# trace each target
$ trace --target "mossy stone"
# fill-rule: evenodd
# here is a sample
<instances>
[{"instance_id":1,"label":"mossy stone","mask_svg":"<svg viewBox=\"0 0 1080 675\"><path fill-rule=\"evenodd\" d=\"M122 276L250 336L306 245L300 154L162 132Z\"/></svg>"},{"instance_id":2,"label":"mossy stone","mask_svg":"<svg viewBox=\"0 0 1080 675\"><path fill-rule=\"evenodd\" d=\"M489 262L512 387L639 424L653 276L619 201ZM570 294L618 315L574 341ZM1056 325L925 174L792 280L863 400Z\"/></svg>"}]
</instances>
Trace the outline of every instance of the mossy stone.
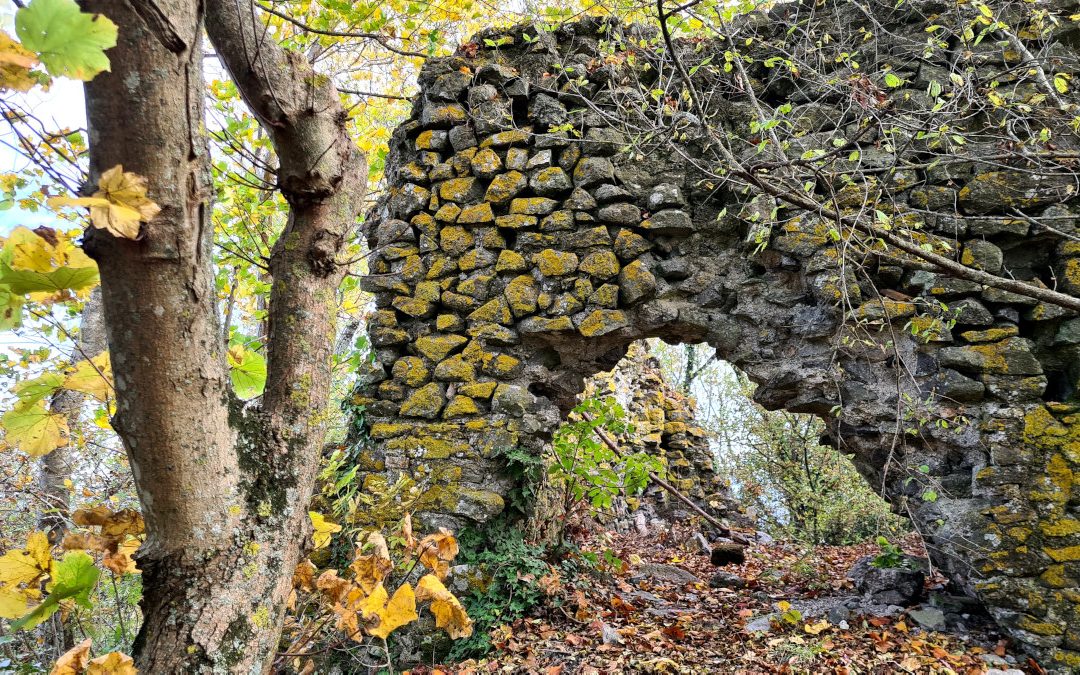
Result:
<instances>
[{"instance_id":1,"label":"mossy stone","mask_svg":"<svg viewBox=\"0 0 1080 675\"><path fill-rule=\"evenodd\" d=\"M430 371L421 358L414 356L406 356L396 360L392 368L392 377L397 380L411 387L419 387L428 381L430 377Z\"/></svg>"},{"instance_id":2,"label":"mossy stone","mask_svg":"<svg viewBox=\"0 0 1080 675\"><path fill-rule=\"evenodd\" d=\"M494 222L494 215L491 204L486 202L467 206L462 209L458 217L457 222L463 224L478 224Z\"/></svg>"},{"instance_id":3,"label":"mossy stone","mask_svg":"<svg viewBox=\"0 0 1080 675\"><path fill-rule=\"evenodd\" d=\"M443 418L447 419L451 418L476 415L480 413L480 409L472 398L462 395L455 395L447 405L443 412Z\"/></svg>"}]
</instances>

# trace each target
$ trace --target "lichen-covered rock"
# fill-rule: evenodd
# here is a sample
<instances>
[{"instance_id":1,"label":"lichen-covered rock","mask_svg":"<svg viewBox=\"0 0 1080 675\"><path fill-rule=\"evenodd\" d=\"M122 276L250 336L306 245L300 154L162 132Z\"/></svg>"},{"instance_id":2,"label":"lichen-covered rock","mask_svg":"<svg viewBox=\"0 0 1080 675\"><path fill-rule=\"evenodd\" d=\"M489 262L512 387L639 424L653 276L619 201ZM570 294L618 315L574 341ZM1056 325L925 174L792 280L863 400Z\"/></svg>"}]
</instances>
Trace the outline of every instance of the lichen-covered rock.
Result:
<instances>
[{"instance_id":1,"label":"lichen-covered rock","mask_svg":"<svg viewBox=\"0 0 1080 675\"><path fill-rule=\"evenodd\" d=\"M655 292L657 285L656 278L642 261L638 259L624 266L619 274L620 299L627 305L633 305L651 297Z\"/></svg>"},{"instance_id":2,"label":"lichen-covered rock","mask_svg":"<svg viewBox=\"0 0 1080 675\"><path fill-rule=\"evenodd\" d=\"M578 267L578 256L571 252L558 251L551 249L546 249L533 256L533 262L542 276L549 277L557 277L572 274Z\"/></svg>"},{"instance_id":3,"label":"lichen-covered rock","mask_svg":"<svg viewBox=\"0 0 1080 675\"><path fill-rule=\"evenodd\" d=\"M437 417L444 404L445 400L442 388L439 384L433 382L425 385L411 394L401 406L399 414L405 417L416 417L432 419Z\"/></svg>"},{"instance_id":4,"label":"lichen-covered rock","mask_svg":"<svg viewBox=\"0 0 1080 675\"><path fill-rule=\"evenodd\" d=\"M494 204L501 204L509 201L522 192L527 186L528 182L525 175L517 171L509 171L509 172L495 176L489 185L485 196L485 200Z\"/></svg>"}]
</instances>

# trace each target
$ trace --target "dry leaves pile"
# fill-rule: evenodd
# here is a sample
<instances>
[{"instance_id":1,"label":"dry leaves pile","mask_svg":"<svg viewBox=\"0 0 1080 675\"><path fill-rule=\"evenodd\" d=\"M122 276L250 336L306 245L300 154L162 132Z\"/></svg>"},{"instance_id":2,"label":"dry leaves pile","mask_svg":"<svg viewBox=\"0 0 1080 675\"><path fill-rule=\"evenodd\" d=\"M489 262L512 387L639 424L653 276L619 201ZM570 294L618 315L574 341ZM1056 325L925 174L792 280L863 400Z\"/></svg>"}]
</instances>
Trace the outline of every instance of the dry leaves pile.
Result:
<instances>
[{"instance_id":1,"label":"dry leaves pile","mask_svg":"<svg viewBox=\"0 0 1080 675\"><path fill-rule=\"evenodd\" d=\"M642 578L635 572L643 562L678 566L707 581L716 570L705 557L670 544L678 538L624 536L592 533L580 542L586 550L610 550L624 562L623 569L606 571L575 587L556 584L564 606L544 612L540 618L522 620L492 632L498 650L488 658L434 668L413 669L412 674L472 675L479 673L542 673L546 675L594 675L624 673L824 673L837 674L947 673L973 675L989 669L981 655L1006 656L1006 643L984 625L963 636L924 631L903 614L894 617L854 616L837 626L822 618L804 620L788 603L852 592L845 573L859 557L878 553L874 545L808 548L788 543L754 547L745 565L724 567L747 582L742 589L712 588L705 582L682 586ZM770 632L751 634L744 630L750 619L769 614L775 615ZM915 539L905 541L908 552L922 554ZM1033 673L1042 672L1019 656L1016 661Z\"/></svg>"}]
</instances>

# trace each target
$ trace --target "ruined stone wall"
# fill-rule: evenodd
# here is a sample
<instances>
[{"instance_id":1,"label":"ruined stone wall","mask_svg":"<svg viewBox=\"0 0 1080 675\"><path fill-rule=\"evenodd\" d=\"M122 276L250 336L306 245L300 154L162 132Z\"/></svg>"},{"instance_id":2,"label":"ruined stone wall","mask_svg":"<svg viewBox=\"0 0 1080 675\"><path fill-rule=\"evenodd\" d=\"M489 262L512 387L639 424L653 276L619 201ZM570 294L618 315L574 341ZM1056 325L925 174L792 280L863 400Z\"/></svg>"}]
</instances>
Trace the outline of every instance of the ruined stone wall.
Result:
<instances>
[{"instance_id":1,"label":"ruined stone wall","mask_svg":"<svg viewBox=\"0 0 1080 675\"><path fill-rule=\"evenodd\" d=\"M1080 668L1080 418L1075 394L1080 372L1080 318L1059 306L950 276L816 215L753 196L725 177L685 100L656 34L589 19L548 32L534 25L480 34L453 57L428 60L411 118L394 132L387 170L390 192L370 223L371 274L365 281L378 306L369 328L377 359L353 400L364 407L364 489L378 493L402 477L412 490L407 504L429 521L454 525L489 520L503 509L515 482L504 473L500 450L517 447L539 454L590 374L612 368L635 340L655 336L671 342L708 343L758 384L754 398L764 406L822 415L831 441L853 456L860 471L926 536L936 564L962 588L982 598L1005 631L1042 657L1045 667ZM749 101L722 43L680 43L685 63L705 79L696 88L715 128L748 161L756 161L763 137L749 124L763 105L771 114L787 102L785 153L808 171L808 193L847 214L870 213L906 238L983 270L1080 296L1075 175L1066 161L1049 177L1007 158L993 107L950 112L949 121L965 128L964 145L940 133L934 99L987 90L978 72L993 72L996 96L1022 102L1050 94L1016 65L1020 54L1003 39L930 50L927 36L942 30L958 37L978 20L976 7L924 0L901 3L780 3L771 15L754 15L732 24L757 96ZM1026 42L1054 72L1078 72L1069 2L1056 3L1062 29ZM1064 110L1044 123L1054 126L1054 152L1076 152ZM767 64L774 55L798 60L801 75ZM815 161L814 148L842 148Z\"/></svg>"},{"instance_id":2,"label":"ruined stone wall","mask_svg":"<svg viewBox=\"0 0 1080 675\"><path fill-rule=\"evenodd\" d=\"M586 381L582 397L615 398L622 406L632 430L618 439L620 446L631 452L641 452L661 459L665 466L665 475L670 483L683 494L692 498L701 507L730 526L753 529L754 521L739 505L732 493L730 482L716 472L716 458L709 440L709 432L698 423L695 401L672 386L665 378L658 359L649 350L647 343L640 341L631 344L626 355L613 370L596 374ZM601 520L608 519L623 532L635 527L639 516L646 525L658 520L663 525L696 516L684 504L654 483L641 494L619 499L609 513L597 514Z\"/></svg>"}]
</instances>

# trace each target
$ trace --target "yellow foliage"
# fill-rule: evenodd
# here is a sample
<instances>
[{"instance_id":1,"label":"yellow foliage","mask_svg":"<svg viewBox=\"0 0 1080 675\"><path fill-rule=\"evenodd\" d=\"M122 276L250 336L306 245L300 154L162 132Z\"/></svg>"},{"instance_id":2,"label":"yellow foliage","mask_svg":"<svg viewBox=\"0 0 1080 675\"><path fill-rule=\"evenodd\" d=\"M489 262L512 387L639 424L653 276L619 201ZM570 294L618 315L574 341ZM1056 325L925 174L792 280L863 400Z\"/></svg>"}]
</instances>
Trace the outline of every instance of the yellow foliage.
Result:
<instances>
[{"instance_id":1,"label":"yellow foliage","mask_svg":"<svg viewBox=\"0 0 1080 675\"><path fill-rule=\"evenodd\" d=\"M87 639L61 656L52 669L50 675L136 675L137 671L131 657L118 652L112 652L89 660L91 640Z\"/></svg>"},{"instance_id":2,"label":"yellow foliage","mask_svg":"<svg viewBox=\"0 0 1080 675\"><path fill-rule=\"evenodd\" d=\"M0 418L0 424L6 431L5 438L9 446L16 447L30 455L36 457L44 455L59 447L66 445L68 441L68 425L63 415L50 412L42 400L16 403L14 407Z\"/></svg>"},{"instance_id":3,"label":"yellow foliage","mask_svg":"<svg viewBox=\"0 0 1080 675\"><path fill-rule=\"evenodd\" d=\"M28 91L39 81L33 77L30 70L38 61L35 55L16 41L6 32L0 31L0 89L6 89L20 91Z\"/></svg>"},{"instance_id":4,"label":"yellow foliage","mask_svg":"<svg viewBox=\"0 0 1080 675\"><path fill-rule=\"evenodd\" d=\"M313 529L313 540L316 549L323 548L329 544L334 533L341 531L342 526L326 521L323 515L314 511L309 511L309 517L312 523Z\"/></svg>"},{"instance_id":5,"label":"yellow foliage","mask_svg":"<svg viewBox=\"0 0 1080 675\"><path fill-rule=\"evenodd\" d=\"M355 581L365 593L374 593L376 588L381 584L393 568L393 564L389 556L388 548L384 537L379 532L372 532L367 538L367 546L372 549L372 553L365 555L357 555L350 566L355 575Z\"/></svg>"},{"instance_id":6,"label":"yellow foliage","mask_svg":"<svg viewBox=\"0 0 1080 675\"><path fill-rule=\"evenodd\" d=\"M436 626L445 630L452 639L456 639L469 637L473 631L472 621L458 599L446 589L442 582L435 575L429 574L420 579L416 591L416 598L421 601L430 600L430 609L436 620Z\"/></svg>"},{"instance_id":7,"label":"yellow foliage","mask_svg":"<svg viewBox=\"0 0 1080 675\"><path fill-rule=\"evenodd\" d=\"M51 208L60 208L68 206L84 206L90 208L90 219L93 226L99 229L105 229L115 236L130 239L138 238L141 222L148 222L160 212L160 207L147 197L146 178L131 172L124 172L122 165L116 165L102 174L98 182L99 190L91 197L80 198L58 197L50 198L47 202Z\"/></svg>"},{"instance_id":8,"label":"yellow foliage","mask_svg":"<svg viewBox=\"0 0 1080 675\"><path fill-rule=\"evenodd\" d=\"M41 595L37 583L51 572L53 564L50 545L46 533L35 531L28 536L26 548L21 550L11 550L0 557L0 618L18 618L26 614L28 602L35 600Z\"/></svg>"},{"instance_id":9,"label":"yellow foliage","mask_svg":"<svg viewBox=\"0 0 1080 675\"><path fill-rule=\"evenodd\" d=\"M80 361L76 366L74 371L64 380L63 388L85 393L100 401L105 402L113 386L109 351L105 351L91 359Z\"/></svg>"}]
</instances>

